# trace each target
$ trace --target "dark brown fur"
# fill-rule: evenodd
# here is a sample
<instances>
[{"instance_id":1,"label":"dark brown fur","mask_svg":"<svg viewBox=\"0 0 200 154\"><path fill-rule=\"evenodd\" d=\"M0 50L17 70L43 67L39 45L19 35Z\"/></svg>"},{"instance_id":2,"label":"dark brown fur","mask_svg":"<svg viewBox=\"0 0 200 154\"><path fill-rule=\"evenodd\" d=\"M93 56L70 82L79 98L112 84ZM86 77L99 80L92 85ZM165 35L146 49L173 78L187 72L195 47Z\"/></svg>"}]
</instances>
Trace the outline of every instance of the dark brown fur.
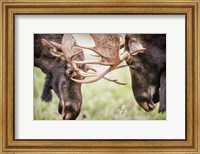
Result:
<instances>
[{"instance_id":1,"label":"dark brown fur","mask_svg":"<svg viewBox=\"0 0 200 154\"><path fill-rule=\"evenodd\" d=\"M140 53L131 57L131 58L127 63L130 67L131 76L132 80L132 88L136 101L140 104L144 102L148 102L147 103L151 102L156 103L160 101L159 113L160 112L165 112L166 110L166 35L164 34L127 34L125 37L125 50L129 51L139 46L141 47L141 46L147 49L144 53Z\"/></svg>"},{"instance_id":2,"label":"dark brown fur","mask_svg":"<svg viewBox=\"0 0 200 154\"><path fill-rule=\"evenodd\" d=\"M60 101L58 107L58 112L63 115L63 119L67 120L71 120L76 119L80 112L81 107L82 103L81 86L81 84L75 82L70 79L72 74L74 70L69 66L68 67L67 62L55 57L50 54L47 48L42 45L41 40L42 38L47 40L49 41L53 41L59 43L61 43L62 38L63 34L35 34L34 37L34 66L39 68L43 71L42 72L46 74L46 77L42 95L41 97L43 101L51 101L52 97L51 89L52 90L54 90ZM82 60L85 58L84 57L83 53L78 54L80 55L75 56L76 59ZM84 68L84 64L79 67ZM63 101L64 103L61 102Z\"/></svg>"}]
</instances>

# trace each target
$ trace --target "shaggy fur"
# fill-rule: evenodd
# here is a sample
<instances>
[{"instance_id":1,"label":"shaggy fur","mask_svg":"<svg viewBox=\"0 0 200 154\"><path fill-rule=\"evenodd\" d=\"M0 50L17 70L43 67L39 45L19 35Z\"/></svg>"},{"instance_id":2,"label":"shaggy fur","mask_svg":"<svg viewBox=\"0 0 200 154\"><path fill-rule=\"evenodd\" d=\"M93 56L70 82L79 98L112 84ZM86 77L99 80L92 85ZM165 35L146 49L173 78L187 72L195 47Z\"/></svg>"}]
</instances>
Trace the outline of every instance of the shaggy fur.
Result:
<instances>
[{"instance_id":1,"label":"shaggy fur","mask_svg":"<svg viewBox=\"0 0 200 154\"><path fill-rule=\"evenodd\" d=\"M58 112L63 115L63 119L67 120L71 120L76 119L80 112L81 107L82 103L81 86L81 84L75 82L70 79L71 78L71 74L65 73L69 70L74 71L71 67L69 67L67 62L55 57L51 55L46 47L42 45L41 40L42 38L47 40L49 41L53 41L59 43L61 43L62 38L63 34L35 34L34 37L34 66L39 68L43 71L42 72L46 74L46 78L45 81L41 98L44 101L48 102L52 100L52 94L51 89L55 92L59 99ZM81 53L73 58L77 60L83 60L85 56ZM81 65L80 68L84 68L84 65Z\"/></svg>"},{"instance_id":2,"label":"shaggy fur","mask_svg":"<svg viewBox=\"0 0 200 154\"><path fill-rule=\"evenodd\" d=\"M130 51L132 47L133 48L137 46L141 46L147 49L144 53L140 53L131 57L131 59L126 63L129 65L131 74L132 82L132 88L135 98L138 103L139 104L145 102L150 103L148 102L158 103L160 100L160 105L158 113L159 112L165 112L166 110L166 35L164 34L127 34L125 37L125 50L126 50Z\"/></svg>"}]
</instances>

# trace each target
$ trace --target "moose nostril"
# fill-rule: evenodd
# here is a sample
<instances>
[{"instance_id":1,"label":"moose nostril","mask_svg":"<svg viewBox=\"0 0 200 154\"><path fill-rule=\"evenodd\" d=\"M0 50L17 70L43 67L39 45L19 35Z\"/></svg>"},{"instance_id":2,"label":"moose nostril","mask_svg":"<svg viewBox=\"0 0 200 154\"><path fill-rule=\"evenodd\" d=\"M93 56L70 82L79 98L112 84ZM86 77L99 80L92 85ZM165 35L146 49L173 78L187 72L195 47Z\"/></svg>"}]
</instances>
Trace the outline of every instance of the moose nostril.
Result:
<instances>
[{"instance_id":1,"label":"moose nostril","mask_svg":"<svg viewBox=\"0 0 200 154\"><path fill-rule=\"evenodd\" d=\"M66 113L62 115L63 120L75 120L76 118L77 117L73 117L75 116L71 113Z\"/></svg>"},{"instance_id":2,"label":"moose nostril","mask_svg":"<svg viewBox=\"0 0 200 154\"><path fill-rule=\"evenodd\" d=\"M66 104L63 111L65 112L63 113L71 113L75 112L74 108L72 104Z\"/></svg>"},{"instance_id":3,"label":"moose nostril","mask_svg":"<svg viewBox=\"0 0 200 154\"><path fill-rule=\"evenodd\" d=\"M64 101L62 101L62 111L61 112L63 120L74 120L75 119L74 116L75 110L72 104L68 102L64 103Z\"/></svg>"},{"instance_id":4,"label":"moose nostril","mask_svg":"<svg viewBox=\"0 0 200 154\"><path fill-rule=\"evenodd\" d=\"M152 109L149 105L149 109L148 112L149 112L153 111L153 107Z\"/></svg>"},{"instance_id":5,"label":"moose nostril","mask_svg":"<svg viewBox=\"0 0 200 154\"><path fill-rule=\"evenodd\" d=\"M75 120L78 116L80 112L80 108L76 107L72 102L64 102L66 103L63 102L64 105L62 107L62 119L65 120Z\"/></svg>"},{"instance_id":6,"label":"moose nostril","mask_svg":"<svg viewBox=\"0 0 200 154\"><path fill-rule=\"evenodd\" d=\"M148 103L149 111L153 111L156 107L156 105L155 104L151 102L152 103Z\"/></svg>"},{"instance_id":7,"label":"moose nostril","mask_svg":"<svg viewBox=\"0 0 200 154\"><path fill-rule=\"evenodd\" d=\"M65 115L67 114L62 114L62 119L64 120L68 120L64 118L67 116Z\"/></svg>"}]
</instances>

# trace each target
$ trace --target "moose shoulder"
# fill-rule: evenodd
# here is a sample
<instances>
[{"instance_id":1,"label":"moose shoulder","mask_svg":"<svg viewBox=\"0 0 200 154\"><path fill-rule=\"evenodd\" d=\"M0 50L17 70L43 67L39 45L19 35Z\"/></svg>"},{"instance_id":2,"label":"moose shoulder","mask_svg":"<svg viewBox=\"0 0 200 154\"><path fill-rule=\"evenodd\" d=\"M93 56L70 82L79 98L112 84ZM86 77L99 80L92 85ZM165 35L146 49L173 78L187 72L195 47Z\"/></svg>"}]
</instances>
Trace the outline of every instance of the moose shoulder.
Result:
<instances>
[{"instance_id":1,"label":"moose shoulder","mask_svg":"<svg viewBox=\"0 0 200 154\"><path fill-rule=\"evenodd\" d=\"M146 51L142 53L138 53L137 55L132 55L130 59L126 61L130 68L131 75L132 81L132 89L136 100L139 105L145 110L149 112L155 108L156 103L160 102L159 112L166 112L166 34L127 34L125 37L125 51L132 52L141 48L146 48Z\"/></svg>"},{"instance_id":2,"label":"moose shoulder","mask_svg":"<svg viewBox=\"0 0 200 154\"><path fill-rule=\"evenodd\" d=\"M75 82L70 79L72 76L74 71L72 67L70 65L69 66L67 61L63 60L62 59L51 54L49 51L54 50L60 51L47 40L53 41L59 43L61 43L63 36L62 34L35 34L34 37L34 66L40 68L46 75L42 96L42 100L47 101L51 101L52 97L51 89L52 91L53 89L59 99L58 112L62 115L63 119L68 120L76 119L80 112L82 101L81 88L81 84ZM78 60L82 60L85 58L84 57L83 53L80 53L72 58ZM82 67L81 64L80 67ZM70 35L69 38L71 37Z\"/></svg>"}]
</instances>

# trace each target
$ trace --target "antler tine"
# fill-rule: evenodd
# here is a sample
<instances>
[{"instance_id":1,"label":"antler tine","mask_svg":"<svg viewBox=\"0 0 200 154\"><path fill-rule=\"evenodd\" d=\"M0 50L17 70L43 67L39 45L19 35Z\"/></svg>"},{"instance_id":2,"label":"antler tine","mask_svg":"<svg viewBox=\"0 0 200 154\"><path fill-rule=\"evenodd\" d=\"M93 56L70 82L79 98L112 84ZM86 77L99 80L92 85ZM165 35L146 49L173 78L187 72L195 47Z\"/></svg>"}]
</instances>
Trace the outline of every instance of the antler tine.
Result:
<instances>
[{"instance_id":1,"label":"antler tine","mask_svg":"<svg viewBox=\"0 0 200 154\"><path fill-rule=\"evenodd\" d=\"M130 58L130 53L126 51L122 53L119 57L120 61L122 62L122 61Z\"/></svg>"},{"instance_id":2,"label":"antler tine","mask_svg":"<svg viewBox=\"0 0 200 154\"><path fill-rule=\"evenodd\" d=\"M116 79L111 79L107 77L104 76L104 80L105 79L109 81L113 82L120 85L127 85L124 83L120 82Z\"/></svg>"},{"instance_id":3,"label":"antler tine","mask_svg":"<svg viewBox=\"0 0 200 154\"><path fill-rule=\"evenodd\" d=\"M85 77L89 77L98 76L98 74L96 73L88 72L80 71L79 74L80 72L81 76Z\"/></svg>"},{"instance_id":4,"label":"antler tine","mask_svg":"<svg viewBox=\"0 0 200 154\"><path fill-rule=\"evenodd\" d=\"M81 50L79 51L74 53L70 55L70 58L72 58L77 55L83 52L83 50Z\"/></svg>"},{"instance_id":5,"label":"antler tine","mask_svg":"<svg viewBox=\"0 0 200 154\"><path fill-rule=\"evenodd\" d=\"M49 52L54 56L62 59L63 61L64 59L64 58L63 54L56 52L50 50Z\"/></svg>"},{"instance_id":6,"label":"antler tine","mask_svg":"<svg viewBox=\"0 0 200 154\"><path fill-rule=\"evenodd\" d=\"M106 69L103 73L99 75L95 78L91 80L80 80L72 78L70 79L72 80L79 83L92 83L96 81L97 81L105 76L105 75L111 71L111 67L110 67Z\"/></svg>"},{"instance_id":7,"label":"antler tine","mask_svg":"<svg viewBox=\"0 0 200 154\"><path fill-rule=\"evenodd\" d=\"M91 61L74 61L75 63L80 64L98 64L106 66L114 65L116 63L104 63L100 60L95 60Z\"/></svg>"},{"instance_id":8,"label":"antler tine","mask_svg":"<svg viewBox=\"0 0 200 154\"><path fill-rule=\"evenodd\" d=\"M95 51L95 47L91 47L81 46L77 44L75 45L78 47L84 49L90 50L94 52L101 57L104 57L104 55L100 53L96 50Z\"/></svg>"},{"instance_id":9,"label":"antler tine","mask_svg":"<svg viewBox=\"0 0 200 154\"><path fill-rule=\"evenodd\" d=\"M51 41L49 41L51 44L61 50L61 44Z\"/></svg>"},{"instance_id":10,"label":"antler tine","mask_svg":"<svg viewBox=\"0 0 200 154\"><path fill-rule=\"evenodd\" d=\"M103 78L107 80L115 83L121 85L127 85L124 83L118 82L117 79L111 79L105 76ZM97 72L97 70L93 68L91 68L89 69L95 72ZM125 66L123 65L122 65L123 67ZM127 65L126 64L126 66L127 66Z\"/></svg>"},{"instance_id":11,"label":"antler tine","mask_svg":"<svg viewBox=\"0 0 200 154\"><path fill-rule=\"evenodd\" d=\"M55 46L50 43L45 39L41 39L42 44L47 47L48 47L49 51L53 56L58 57L62 59L64 58L63 55L63 53L57 51L55 47Z\"/></svg>"}]
</instances>

